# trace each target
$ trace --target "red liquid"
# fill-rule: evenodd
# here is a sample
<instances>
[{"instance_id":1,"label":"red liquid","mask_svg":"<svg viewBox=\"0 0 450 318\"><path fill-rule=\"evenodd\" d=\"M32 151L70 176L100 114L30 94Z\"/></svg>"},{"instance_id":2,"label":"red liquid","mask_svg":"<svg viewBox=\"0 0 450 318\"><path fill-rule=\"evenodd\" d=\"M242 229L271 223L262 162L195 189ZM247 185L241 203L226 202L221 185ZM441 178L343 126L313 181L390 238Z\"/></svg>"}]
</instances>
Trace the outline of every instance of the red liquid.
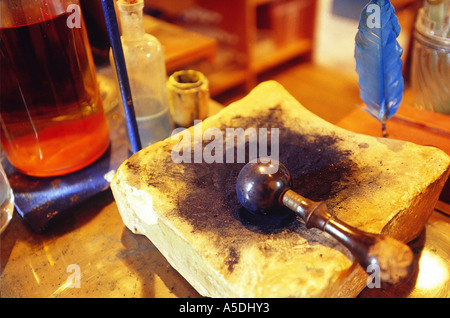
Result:
<instances>
[{"instance_id":1,"label":"red liquid","mask_svg":"<svg viewBox=\"0 0 450 318\"><path fill-rule=\"evenodd\" d=\"M36 176L49 176L65 174L82 168L99 158L107 148L109 143L109 134L96 79L93 61L84 24L79 28L69 28L66 23L69 13L65 13L40 22L7 28L0 28L0 87L1 141L11 164L24 173Z\"/></svg>"}]
</instances>

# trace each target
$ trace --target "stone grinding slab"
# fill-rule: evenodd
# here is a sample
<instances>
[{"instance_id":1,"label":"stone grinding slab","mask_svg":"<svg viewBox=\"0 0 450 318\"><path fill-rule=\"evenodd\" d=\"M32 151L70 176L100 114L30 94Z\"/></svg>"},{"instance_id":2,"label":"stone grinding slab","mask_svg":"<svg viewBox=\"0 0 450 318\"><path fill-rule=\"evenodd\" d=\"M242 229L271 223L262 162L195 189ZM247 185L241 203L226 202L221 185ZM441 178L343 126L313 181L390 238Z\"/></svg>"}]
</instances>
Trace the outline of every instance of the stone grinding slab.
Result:
<instances>
[{"instance_id":1,"label":"stone grinding slab","mask_svg":"<svg viewBox=\"0 0 450 318\"><path fill-rule=\"evenodd\" d=\"M307 229L303 222L289 214L260 223L248 218L235 193L235 184L238 173L245 163L237 163L236 150L234 161L223 159L224 163L174 163L172 153L182 138L180 134L141 150L123 163L112 180L111 187L124 223L133 232L147 236L172 265L200 294L210 297L355 297L366 285L367 273L353 258L349 251L327 234L315 229ZM291 172L294 181L293 190L310 199L326 201L331 213L347 223L368 232L387 234L406 243L419 235L432 212L441 190L450 172L450 158L438 148L419 146L411 143L356 134L337 127L312 114L297 101L278 83L271 81L260 84L249 95L201 123L203 132L209 128L218 128L225 134L226 128L279 128L279 158ZM188 129L192 140L191 151L200 145L204 148L211 144L209 140L194 137L200 125ZM224 159L226 153L224 137Z\"/></svg>"}]
</instances>

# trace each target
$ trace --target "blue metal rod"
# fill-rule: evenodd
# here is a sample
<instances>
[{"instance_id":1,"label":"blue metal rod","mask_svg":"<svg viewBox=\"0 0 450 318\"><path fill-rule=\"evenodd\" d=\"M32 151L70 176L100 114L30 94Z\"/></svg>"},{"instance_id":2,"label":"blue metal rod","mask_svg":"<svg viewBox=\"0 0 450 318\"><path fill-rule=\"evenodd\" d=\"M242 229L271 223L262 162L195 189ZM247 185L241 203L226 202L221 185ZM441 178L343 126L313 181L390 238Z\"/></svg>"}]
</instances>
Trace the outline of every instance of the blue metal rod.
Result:
<instances>
[{"instance_id":1,"label":"blue metal rod","mask_svg":"<svg viewBox=\"0 0 450 318\"><path fill-rule=\"evenodd\" d=\"M114 7L114 0L101 0L102 4L111 46L121 93L128 132L129 139L133 153L138 152L142 147L139 134L130 87L125 61L116 14Z\"/></svg>"}]
</instances>

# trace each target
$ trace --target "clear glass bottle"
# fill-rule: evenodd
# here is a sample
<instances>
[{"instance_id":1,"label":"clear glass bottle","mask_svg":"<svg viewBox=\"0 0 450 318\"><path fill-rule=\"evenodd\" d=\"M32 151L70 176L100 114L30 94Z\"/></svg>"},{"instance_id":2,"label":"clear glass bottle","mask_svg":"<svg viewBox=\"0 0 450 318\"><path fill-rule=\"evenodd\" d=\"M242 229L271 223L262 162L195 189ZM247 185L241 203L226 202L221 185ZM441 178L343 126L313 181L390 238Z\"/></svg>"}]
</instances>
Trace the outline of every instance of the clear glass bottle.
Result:
<instances>
[{"instance_id":1,"label":"clear glass bottle","mask_svg":"<svg viewBox=\"0 0 450 318\"><path fill-rule=\"evenodd\" d=\"M425 109L450 115L450 0L433 1L427 0L419 11L415 26L414 38L412 58L411 79L411 83L415 101L415 107Z\"/></svg>"},{"instance_id":2,"label":"clear glass bottle","mask_svg":"<svg viewBox=\"0 0 450 318\"><path fill-rule=\"evenodd\" d=\"M144 147L171 136L173 125L170 114L168 96L166 83L167 78L164 55L160 42L153 36L145 32L143 21L143 9L144 5L143 0L132 1L118 0L117 7L119 12L121 28L121 38L133 101L141 142Z\"/></svg>"}]
</instances>

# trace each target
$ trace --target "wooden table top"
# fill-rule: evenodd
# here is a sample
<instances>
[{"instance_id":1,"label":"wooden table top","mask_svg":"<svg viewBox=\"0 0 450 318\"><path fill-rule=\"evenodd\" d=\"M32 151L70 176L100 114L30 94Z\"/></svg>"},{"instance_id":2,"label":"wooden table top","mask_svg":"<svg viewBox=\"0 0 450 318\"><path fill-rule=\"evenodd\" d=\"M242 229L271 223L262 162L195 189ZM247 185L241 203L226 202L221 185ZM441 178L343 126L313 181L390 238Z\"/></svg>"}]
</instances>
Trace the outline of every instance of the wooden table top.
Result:
<instances>
[{"instance_id":1,"label":"wooden table top","mask_svg":"<svg viewBox=\"0 0 450 318\"><path fill-rule=\"evenodd\" d=\"M175 271L150 241L146 237L133 234L123 223L111 192L107 190L79 206L44 234L33 233L16 211L7 229L1 234L1 257L0 290L1 297L162 297L166 298L179 297L201 297L182 276ZM450 297L450 216L442 212L450 213L449 204L440 202L421 235L410 244L416 257L414 276L399 285L363 290L358 297ZM357 131L370 126L363 123L372 121L370 116L356 109L337 125ZM388 127L394 135L395 129L388 123ZM378 128L369 131L373 134L378 134ZM214 111L221 108L214 104Z\"/></svg>"},{"instance_id":2,"label":"wooden table top","mask_svg":"<svg viewBox=\"0 0 450 318\"><path fill-rule=\"evenodd\" d=\"M449 179L436 206L435 211L428 221L422 234L409 244L415 255L415 273L410 279L396 286L392 286L388 288L372 289L366 288L358 297L407 297L434 298L441 297L446 298L450 297L450 203L450 181ZM438 147L450 155L450 116L419 109L411 107L412 101L411 92L407 91L402 105L395 116L387 122L388 137L413 142L421 145ZM352 112L338 122L337 126L359 133L381 137L381 124L361 108L355 108Z\"/></svg>"}]
</instances>

